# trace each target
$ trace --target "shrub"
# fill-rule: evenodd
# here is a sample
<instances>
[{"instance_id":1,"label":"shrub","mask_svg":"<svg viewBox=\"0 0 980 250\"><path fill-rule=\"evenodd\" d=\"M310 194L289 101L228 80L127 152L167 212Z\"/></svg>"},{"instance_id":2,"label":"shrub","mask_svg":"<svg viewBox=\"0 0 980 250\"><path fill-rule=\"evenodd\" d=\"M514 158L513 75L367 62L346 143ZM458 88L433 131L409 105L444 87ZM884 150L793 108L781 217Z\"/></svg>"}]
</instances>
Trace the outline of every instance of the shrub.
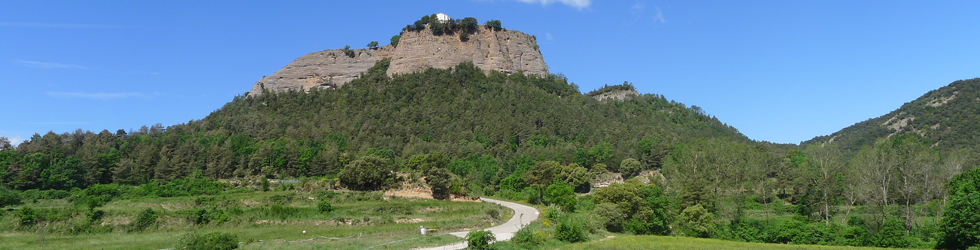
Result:
<instances>
[{"instance_id":1,"label":"shrub","mask_svg":"<svg viewBox=\"0 0 980 250\"><path fill-rule=\"evenodd\" d=\"M529 227L524 227L516 232L514 236L511 240L514 243L525 249L530 249L545 242L547 239L540 234L535 233L535 231Z\"/></svg>"},{"instance_id":2,"label":"shrub","mask_svg":"<svg viewBox=\"0 0 980 250\"><path fill-rule=\"evenodd\" d=\"M622 161L619 169L622 174L627 178L635 176L642 170L640 162L638 160L631 158L627 158Z\"/></svg>"},{"instance_id":3,"label":"shrub","mask_svg":"<svg viewBox=\"0 0 980 250\"><path fill-rule=\"evenodd\" d=\"M88 187L71 198L76 204L84 205L90 208L101 207L115 198L120 196L123 192L121 187L117 184L96 184Z\"/></svg>"},{"instance_id":4,"label":"shrub","mask_svg":"<svg viewBox=\"0 0 980 250\"><path fill-rule=\"evenodd\" d=\"M574 189L563 180L558 180L553 183L546 188L545 193L545 201L551 204L559 206L563 211L568 212L574 212L576 203Z\"/></svg>"},{"instance_id":5,"label":"shrub","mask_svg":"<svg viewBox=\"0 0 980 250\"><path fill-rule=\"evenodd\" d=\"M29 226L35 224L36 221L37 223L38 216L36 211L30 207L26 206L19 210L20 224L22 226Z\"/></svg>"},{"instance_id":6,"label":"shrub","mask_svg":"<svg viewBox=\"0 0 980 250\"><path fill-rule=\"evenodd\" d=\"M526 173L521 170L514 172L508 176L502 179L499 184L500 191L507 190L515 192L519 192L527 186L520 178Z\"/></svg>"},{"instance_id":7,"label":"shrub","mask_svg":"<svg viewBox=\"0 0 980 250\"><path fill-rule=\"evenodd\" d=\"M942 219L941 224L941 232L937 246L937 248L952 249L963 249L968 247L980 245L980 216L978 216L976 211L980 211L980 176L980 169L975 169L963 173L957 176L948 183L949 187L950 200L944 211L945 215Z\"/></svg>"},{"instance_id":8,"label":"shrub","mask_svg":"<svg viewBox=\"0 0 980 250\"><path fill-rule=\"evenodd\" d=\"M262 177L261 180L261 191L265 192L268 191L269 191L270 182L269 181L266 177Z\"/></svg>"},{"instance_id":9,"label":"shrub","mask_svg":"<svg viewBox=\"0 0 980 250\"><path fill-rule=\"evenodd\" d=\"M100 220L105 216L105 212L101 210L91 210L88 212L87 213L88 220L91 224Z\"/></svg>"},{"instance_id":10,"label":"shrub","mask_svg":"<svg viewBox=\"0 0 980 250\"><path fill-rule=\"evenodd\" d=\"M430 187L432 192L433 198L438 199L444 199L449 197L450 192L450 188L452 184L452 176L449 170L442 168L430 168L426 173L426 182Z\"/></svg>"},{"instance_id":11,"label":"shrub","mask_svg":"<svg viewBox=\"0 0 980 250\"><path fill-rule=\"evenodd\" d=\"M300 212L299 208L283 206L276 204L269 206L268 213L269 216L281 219L286 219L295 215Z\"/></svg>"},{"instance_id":12,"label":"shrub","mask_svg":"<svg viewBox=\"0 0 980 250\"><path fill-rule=\"evenodd\" d=\"M136 219L132 224L133 230L137 232L141 232L150 227L156 225L157 216L151 208L147 208L147 209L139 213Z\"/></svg>"},{"instance_id":13,"label":"shrub","mask_svg":"<svg viewBox=\"0 0 980 250\"><path fill-rule=\"evenodd\" d=\"M414 212L414 208L410 205L405 203L390 203L381 206L375 209L375 212L382 213L392 214L405 215L410 215Z\"/></svg>"},{"instance_id":14,"label":"shrub","mask_svg":"<svg viewBox=\"0 0 980 250\"><path fill-rule=\"evenodd\" d=\"M625 221L625 217L623 212L614 204L610 203L601 203L596 206L592 213L598 216L599 223L607 230L611 232L622 232L622 226Z\"/></svg>"},{"instance_id":15,"label":"shrub","mask_svg":"<svg viewBox=\"0 0 980 250\"><path fill-rule=\"evenodd\" d=\"M878 247L897 248L905 248L910 246L910 242L908 238L905 234L905 229L901 220L897 218L893 217L885 222L873 238L874 245Z\"/></svg>"},{"instance_id":16,"label":"shrub","mask_svg":"<svg viewBox=\"0 0 980 250\"><path fill-rule=\"evenodd\" d=\"M491 218L495 220L499 220L500 218L500 214L499 210L495 209L490 209L485 211L485 213Z\"/></svg>"},{"instance_id":17,"label":"shrub","mask_svg":"<svg viewBox=\"0 0 980 250\"><path fill-rule=\"evenodd\" d=\"M394 168L387 160L376 155L367 155L350 163L339 173L338 177L343 185L352 190L376 190L382 188L386 181L391 180L395 177Z\"/></svg>"},{"instance_id":18,"label":"shrub","mask_svg":"<svg viewBox=\"0 0 980 250\"><path fill-rule=\"evenodd\" d=\"M287 193L289 194L281 195L274 195L268 198L269 203L272 204L285 205L291 203L295 198L295 193Z\"/></svg>"},{"instance_id":19,"label":"shrub","mask_svg":"<svg viewBox=\"0 0 980 250\"><path fill-rule=\"evenodd\" d=\"M841 244L851 246L870 246L870 236L867 229L863 227L859 226L847 226L841 234L840 238Z\"/></svg>"},{"instance_id":20,"label":"shrub","mask_svg":"<svg viewBox=\"0 0 980 250\"><path fill-rule=\"evenodd\" d=\"M191 213L190 220L196 225L202 225L210 223L210 214L209 214L207 209L199 209L201 210L196 210Z\"/></svg>"},{"instance_id":21,"label":"shrub","mask_svg":"<svg viewBox=\"0 0 980 250\"><path fill-rule=\"evenodd\" d=\"M329 202L325 201L320 201L317 205L318 211L321 213L329 213L335 210L335 208L333 208Z\"/></svg>"},{"instance_id":22,"label":"shrub","mask_svg":"<svg viewBox=\"0 0 980 250\"><path fill-rule=\"evenodd\" d=\"M586 240L585 232L582 225L577 220L571 219L566 219L557 226L555 230L555 238L561 241L567 242L571 243L582 242Z\"/></svg>"},{"instance_id":23,"label":"shrub","mask_svg":"<svg viewBox=\"0 0 980 250\"><path fill-rule=\"evenodd\" d=\"M495 31L500 31L502 28L500 20L495 20L491 19L491 20L486 21L485 26L486 28L491 29Z\"/></svg>"},{"instance_id":24,"label":"shrub","mask_svg":"<svg viewBox=\"0 0 980 250\"><path fill-rule=\"evenodd\" d=\"M391 36L390 43L393 47L397 47L398 44L401 37L400 35L396 35L392 37Z\"/></svg>"},{"instance_id":25,"label":"shrub","mask_svg":"<svg viewBox=\"0 0 980 250\"><path fill-rule=\"evenodd\" d=\"M344 49L343 47L343 53L347 56L351 58L354 58L356 55L355 51L349 48L351 47L348 45L346 45Z\"/></svg>"},{"instance_id":26,"label":"shrub","mask_svg":"<svg viewBox=\"0 0 980 250\"><path fill-rule=\"evenodd\" d=\"M478 21L476 18L472 17L466 17L461 20L459 24L463 31L463 33L470 33L475 32L478 26Z\"/></svg>"},{"instance_id":27,"label":"shrub","mask_svg":"<svg viewBox=\"0 0 980 250\"><path fill-rule=\"evenodd\" d=\"M707 211L704 207L699 204L689 207L683 210L679 217L682 227L687 235L705 238L714 230L714 223L713 225L714 218L712 214Z\"/></svg>"},{"instance_id":28,"label":"shrub","mask_svg":"<svg viewBox=\"0 0 980 250\"><path fill-rule=\"evenodd\" d=\"M490 246L490 242L495 240L495 236L492 232L483 230L475 230L468 233L466 237L468 249L477 250L481 250L492 249Z\"/></svg>"},{"instance_id":29,"label":"shrub","mask_svg":"<svg viewBox=\"0 0 980 250\"><path fill-rule=\"evenodd\" d=\"M0 185L0 208L7 206L12 206L22 204L22 196L16 191L8 189Z\"/></svg>"},{"instance_id":30,"label":"shrub","mask_svg":"<svg viewBox=\"0 0 980 250\"><path fill-rule=\"evenodd\" d=\"M234 235L226 233L211 233L202 235L194 232L183 235L175 246L175 249L198 250L225 250L236 249L239 247L238 242L238 238Z\"/></svg>"}]
</instances>

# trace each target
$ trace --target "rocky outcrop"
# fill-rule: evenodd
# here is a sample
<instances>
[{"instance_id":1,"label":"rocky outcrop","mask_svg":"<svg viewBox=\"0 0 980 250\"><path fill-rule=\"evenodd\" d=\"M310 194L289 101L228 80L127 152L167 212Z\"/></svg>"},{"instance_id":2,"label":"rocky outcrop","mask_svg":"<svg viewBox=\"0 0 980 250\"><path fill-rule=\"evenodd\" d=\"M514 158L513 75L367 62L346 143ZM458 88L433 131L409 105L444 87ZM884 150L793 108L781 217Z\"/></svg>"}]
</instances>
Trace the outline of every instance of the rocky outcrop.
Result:
<instances>
[{"instance_id":1,"label":"rocky outcrop","mask_svg":"<svg viewBox=\"0 0 980 250\"><path fill-rule=\"evenodd\" d=\"M608 99L621 100L627 100L641 95L635 90L614 90L616 91L611 91L597 95L593 96L596 100L601 101Z\"/></svg>"},{"instance_id":2,"label":"rocky outcrop","mask_svg":"<svg viewBox=\"0 0 980 250\"><path fill-rule=\"evenodd\" d=\"M512 30L492 31L481 28L466 41L461 41L458 35L433 36L429 31L413 32L405 32L392 56L392 61L388 71L388 75L411 73L421 71L427 68L440 68L445 69L466 61L471 61L486 72L494 70L510 74L522 71L527 74L544 75L550 74L536 43L535 38L527 34Z\"/></svg>"},{"instance_id":3,"label":"rocky outcrop","mask_svg":"<svg viewBox=\"0 0 980 250\"><path fill-rule=\"evenodd\" d=\"M470 34L468 41L461 41L460 35L450 35L434 36L427 30L416 32L407 31L403 32L397 48L389 45L375 49L354 49L356 56L352 58L344 54L343 50L339 49L309 53L295 60L270 76L263 77L255 83L249 95L257 95L263 93L262 88L271 91L308 91L313 88L332 88L339 87L357 78L377 62L385 58L392 58L387 74L391 76L422 71L427 68L448 68L469 60L486 72L495 70L509 74L520 72L544 76L549 74L548 68L543 59L534 37L517 31L509 30L493 31L480 27L477 32Z\"/></svg>"},{"instance_id":4,"label":"rocky outcrop","mask_svg":"<svg viewBox=\"0 0 980 250\"><path fill-rule=\"evenodd\" d=\"M357 49L353 50L355 54L353 58L346 55L342 49L326 50L307 54L298 58L270 76L265 76L255 83L249 94L254 95L261 94L263 85L266 90L278 92L283 91L308 91L313 88L331 88L338 87L360 76L361 73L365 72L378 61L391 56L393 49L391 45L373 49Z\"/></svg>"}]
</instances>

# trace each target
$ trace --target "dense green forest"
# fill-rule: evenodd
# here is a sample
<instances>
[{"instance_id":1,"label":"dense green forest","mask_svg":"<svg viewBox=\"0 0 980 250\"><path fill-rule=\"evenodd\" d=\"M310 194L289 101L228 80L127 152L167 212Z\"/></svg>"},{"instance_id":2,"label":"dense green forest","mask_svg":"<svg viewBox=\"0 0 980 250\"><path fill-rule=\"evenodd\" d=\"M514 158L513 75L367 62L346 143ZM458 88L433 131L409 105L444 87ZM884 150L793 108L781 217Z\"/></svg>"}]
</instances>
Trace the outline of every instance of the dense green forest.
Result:
<instances>
[{"instance_id":1,"label":"dense green forest","mask_svg":"<svg viewBox=\"0 0 980 250\"><path fill-rule=\"evenodd\" d=\"M752 141L695 106L690 107L658 95L646 94L626 100L595 100L591 95L608 91L633 90L632 84L609 86L584 95L562 75L539 76L493 72L487 74L469 62L450 69L428 69L420 73L386 76L389 60L382 60L359 78L335 90L272 93L251 97L242 94L201 120L167 127L156 125L135 130L37 134L15 148L4 146L0 152L0 206L23 204L30 200L71 198L72 202L87 202L111 189L112 197L142 196L172 196L236 192L214 180L267 178L284 179L315 177L332 180L349 190L383 190L399 180L395 172L425 177L435 196L491 196L549 206L541 227L556 223L549 237L562 242L578 242L600 232L708 237L751 242L900 247L933 247L963 248L977 244L974 211L980 210L980 179L969 152L956 150L960 142L908 133L850 141L839 139L832 143L808 143L801 146ZM957 100L974 100L966 86L975 86L976 80L956 85L959 96L938 107L953 106ZM543 241L529 228L515 236L514 244ZM920 114L915 121L932 121L929 115ZM939 126L961 129L957 122ZM598 183L611 180L612 184L595 189ZM202 187L194 190L182 190L181 186Z\"/></svg>"},{"instance_id":2,"label":"dense green forest","mask_svg":"<svg viewBox=\"0 0 980 250\"><path fill-rule=\"evenodd\" d=\"M582 95L560 76L541 77L495 73L488 75L466 62L451 70L430 69L422 73L397 76L391 79L384 75L387 61L383 61L363 76L340 89L307 93L288 92L251 97L239 96L204 119L165 128L158 125L136 131L55 133L37 134L13 150L3 151L0 161L5 171L0 173L4 185L13 189L68 189L106 183L140 184L155 179L165 180L189 176L196 170L213 179L262 175L272 178L282 178L336 174L350 161L366 154L375 154L400 163L417 154L440 153L454 160L454 164L469 164L491 158L495 178L499 179L513 171L522 158L574 163L588 168L599 162L612 166L629 157L645 160L646 165L655 165L668 145L694 137L728 137L748 143L747 138L718 120L656 95L646 95L635 100L599 102Z\"/></svg>"}]
</instances>

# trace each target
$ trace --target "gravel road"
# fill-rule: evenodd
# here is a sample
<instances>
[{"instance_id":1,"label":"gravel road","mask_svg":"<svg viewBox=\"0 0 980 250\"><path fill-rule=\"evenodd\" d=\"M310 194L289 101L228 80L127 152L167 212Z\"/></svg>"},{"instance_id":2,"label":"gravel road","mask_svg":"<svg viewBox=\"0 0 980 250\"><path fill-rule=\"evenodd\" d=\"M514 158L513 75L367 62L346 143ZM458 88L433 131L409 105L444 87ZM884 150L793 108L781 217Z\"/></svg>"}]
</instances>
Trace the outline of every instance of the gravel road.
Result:
<instances>
[{"instance_id":1,"label":"gravel road","mask_svg":"<svg viewBox=\"0 0 980 250\"><path fill-rule=\"evenodd\" d=\"M482 201L487 202L496 203L514 210L514 215L510 220L503 224L486 229L491 232L496 236L496 241L506 241L511 239L517 231L532 221L536 220L539 214L539 213L535 208L517 203L486 198L481 198ZM464 249L468 246L464 240L450 245L427 248L423 248L420 250L451 250ZM459 237L464 238L470 231L464 231L460 232L454 232L449 234Z\"/></svg>"}]
</instances>

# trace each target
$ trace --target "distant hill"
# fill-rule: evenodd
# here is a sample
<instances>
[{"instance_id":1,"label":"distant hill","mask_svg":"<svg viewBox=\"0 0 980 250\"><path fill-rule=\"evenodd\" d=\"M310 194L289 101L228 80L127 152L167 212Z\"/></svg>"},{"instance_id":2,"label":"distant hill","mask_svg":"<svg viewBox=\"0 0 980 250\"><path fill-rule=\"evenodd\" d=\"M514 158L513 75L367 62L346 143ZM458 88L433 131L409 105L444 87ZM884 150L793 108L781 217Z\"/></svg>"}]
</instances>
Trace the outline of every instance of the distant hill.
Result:
<instances>
[{"instance_id":1,"label":"distant hill","mask_svg":"<svg viewBox=\"0 0 980 250\"><path fill-rule=\"evenodd\" d=\"M980 151L980 107L980 78L955 81L944 87L931 91L891 112L879 117L860 122L829 135L819 136L802 143L802 146L817 143L831 142L840 144L845 151L852 153L857 151L863 146L872 144L878 139L904 134L914 134L925 138L933 142L935 146L942 150L950 150L965 149L974 152Z\"/></svg>"}]
</instances>

